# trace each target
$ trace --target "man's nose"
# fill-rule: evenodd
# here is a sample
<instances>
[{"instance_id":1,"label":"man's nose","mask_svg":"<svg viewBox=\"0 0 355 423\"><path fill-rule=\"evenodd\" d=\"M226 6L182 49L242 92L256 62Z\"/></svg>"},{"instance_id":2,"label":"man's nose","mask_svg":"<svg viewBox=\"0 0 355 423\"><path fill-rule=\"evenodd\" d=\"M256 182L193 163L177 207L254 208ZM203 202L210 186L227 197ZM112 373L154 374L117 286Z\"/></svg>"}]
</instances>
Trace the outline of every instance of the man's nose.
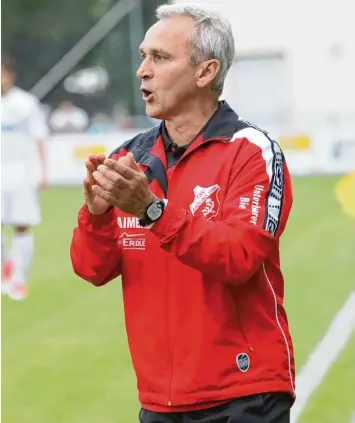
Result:
<instances>
[{"instance_id":1,"label":"man's nose","mask_svg":"<svg viewBox=\"0 0 355 423\"><path fill-rule=\"evenodd\" d=\"M138 78L138 79L151 78L152 78L153 74L153 72L151 68L151 66L149 66L146 60L146 58L141 64L138 69L136 74Z\"/></svg>"}]
</instances>

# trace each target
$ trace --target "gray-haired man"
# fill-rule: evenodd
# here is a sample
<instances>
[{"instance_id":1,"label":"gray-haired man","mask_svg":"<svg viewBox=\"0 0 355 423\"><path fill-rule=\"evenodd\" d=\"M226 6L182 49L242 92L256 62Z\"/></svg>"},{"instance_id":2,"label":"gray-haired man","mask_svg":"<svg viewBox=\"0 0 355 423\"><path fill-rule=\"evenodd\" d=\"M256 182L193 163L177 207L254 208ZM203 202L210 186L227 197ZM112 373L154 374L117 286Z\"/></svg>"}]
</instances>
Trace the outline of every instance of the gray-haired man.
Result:
<instances>
[{"instance_id":1,"label":"gray-haired man","mask_svg":"<svg viewBox=\"0 0 355 423\"><path fill-rule=\"evenodd\" d=\"M263 131L243 120L224 101L219 101L225 77L234 57L234 41L230 25L219 17L196 7L164 5L158 9L158 22L149 29L140 47L142 62L137 74L140 79L147 115L164 121L161 125L126 142L107 159L102 156L90 156L86 163L88 173L84 183L86 204L81 208L71 247L72 264L76 273L99 287L121 274L129 345L138 381L139 398L142 405L139 420L143 423L259 423L287 423L294 394L294 368L292 343L283 306L283 280L279 262L279 238L285 228L292 202L290 177L280 147Z\"/></svg>"}]
</instances>

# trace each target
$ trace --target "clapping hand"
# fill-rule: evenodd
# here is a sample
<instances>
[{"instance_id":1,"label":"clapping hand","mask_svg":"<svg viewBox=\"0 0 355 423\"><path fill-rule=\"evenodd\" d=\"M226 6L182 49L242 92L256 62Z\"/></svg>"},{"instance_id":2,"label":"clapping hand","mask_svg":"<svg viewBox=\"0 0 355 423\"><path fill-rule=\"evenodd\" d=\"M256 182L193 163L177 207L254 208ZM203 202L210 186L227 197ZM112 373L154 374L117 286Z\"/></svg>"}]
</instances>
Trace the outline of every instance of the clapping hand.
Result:
<instances>
[{"instance_id":1,"label":"clapping hand","mask_svg":"<svg viewBox=\"0 0 355 423\"><path fill-rule=\"evenodd\" d=\"M85 162L85 166L87 170L87 174L83 182L84 186L84 192L85 202L89 210L93 214L100 215L105 213L109 209L110 205L105 199L99 196L94 193L93 188L95 186L96 182L93 176L93 174L102 163L106 160L106 156L103 154L91 154Z\"/></svg>"},{"instance_id":2,"label":"clapping hand","mask_svg":"<svg viewBox=\"0 0 355 423\"><path fill-rule=\"evenodd\" d=\"M140 218L142 218L148 205L157 198L150 190L147 177L135 161L132 153L128 153L127 155L117 161L112 159L103 159L93 172L92 176L95 182L92 186L92 192L100 205L106 204L106 211L109 206L113 206L117 207L124 212Z\"/></svg>"}]
</instances>

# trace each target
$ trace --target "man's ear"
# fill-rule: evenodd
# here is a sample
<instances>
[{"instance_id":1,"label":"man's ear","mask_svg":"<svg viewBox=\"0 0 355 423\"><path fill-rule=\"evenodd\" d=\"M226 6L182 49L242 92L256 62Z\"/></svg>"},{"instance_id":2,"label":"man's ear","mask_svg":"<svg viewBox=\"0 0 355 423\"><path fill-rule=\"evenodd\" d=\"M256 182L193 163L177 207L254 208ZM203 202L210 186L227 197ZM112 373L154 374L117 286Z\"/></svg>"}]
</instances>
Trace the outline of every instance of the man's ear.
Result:
<instances>
[{"instance_id":1,"label":"man's ear","mask_svg":"<svg viewBox=\"0 0 355 423\"><path fill-rule=\"evenodd\" d=\"M199 88L203 88L212 83L216 76L220 68L220 63L217 59L212 59L199 64L196 74L196 81L197 85Z\"/></svg>"}]
</instances>

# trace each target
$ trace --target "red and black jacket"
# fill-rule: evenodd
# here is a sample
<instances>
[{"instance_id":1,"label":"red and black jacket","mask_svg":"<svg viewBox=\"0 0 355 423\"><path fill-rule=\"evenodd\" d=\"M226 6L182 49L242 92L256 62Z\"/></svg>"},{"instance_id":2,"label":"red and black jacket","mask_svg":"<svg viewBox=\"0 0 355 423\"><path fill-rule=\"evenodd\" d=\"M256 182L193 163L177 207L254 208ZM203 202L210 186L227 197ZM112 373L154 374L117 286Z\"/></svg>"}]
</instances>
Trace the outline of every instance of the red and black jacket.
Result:
<instances>
[{"instance_id":1,"label":"red and black jacket","mask_svg":"<svg viewBox=\"0 0 355 423\"><path fill-rule=\"evenodd\" d=\"M204 408L242 396L265 392L284 391L294 395L294 359L292 342L283 305L284 283L279 261L279 238L285 229L292 203L291 179L280 147L267 133L240 118L225 102L221 102L215 114L174 165L168 168L164 141L162 136L163 124L137 136L117 149L111 157L118 158L130 151L147 175L151 190L158 196L169 200L163 216L151 229L141 228L136 218L114 209L102 216L91 215L85 205L81 208L71 244L71 256L74 272L98 287L121 275L128 341L137 378L140 401L145 408L155 411L184 411Z\"/></svg>"}]
</instances>

